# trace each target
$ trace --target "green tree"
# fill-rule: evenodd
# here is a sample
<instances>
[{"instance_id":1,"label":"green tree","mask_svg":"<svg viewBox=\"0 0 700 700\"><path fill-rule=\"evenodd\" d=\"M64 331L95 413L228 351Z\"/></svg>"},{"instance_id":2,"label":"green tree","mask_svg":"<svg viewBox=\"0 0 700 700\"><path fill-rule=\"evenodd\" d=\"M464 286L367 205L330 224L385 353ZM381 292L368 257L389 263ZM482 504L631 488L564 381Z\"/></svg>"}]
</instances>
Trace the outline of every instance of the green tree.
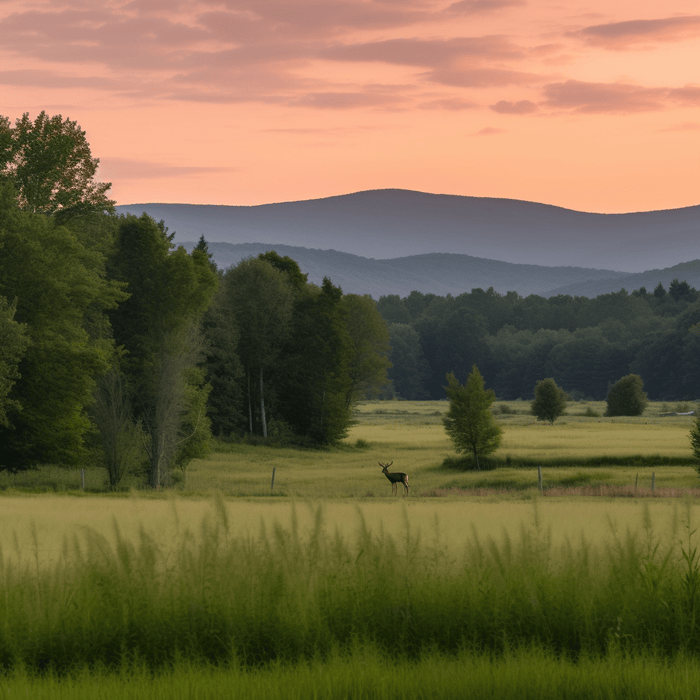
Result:
<instances>
[{"instance_id":1,"label":"green tree","mask_svg":"<svg viewBox=\"0 0 700 700\"><path fill-rule=\"evenodd\" d=\"M391 364L388 358L390 348L387 324L377 310L376 303L369 295L360 296L352 294L342 296L341 307L345 316L347 328L351 343L351 351L348 364L350 383L346 396L346 404L348 408L363 397L374 397L388 382L387 371Z\"/></svg>"},{"instance_id":2,"label":"green tree","mask_svg":"<svg viewBox=\"0 0 700 700\"><path fill-rule=\"evenodd\" d=\"M485 389L484 379L475 364L464 385L460 385L453 372L447 375L448 386L445 387L450 404L449 409L443 420L445 429L453 443L457 452L472 453L477 469L479 469L479 457L491 454L499 447L503 430L497 425L490 408L495 398L494 391Z\"/></svg>"},{"instance_id":3,"label":"green tree","mask_svg":"<svg viewBox=\"0 0 700 700\"><path fill-rule=\"evenodd\" d=\"M114 203L106 194L112 183L100 183L95 180L99 159L93 158L84 132L75 121L64 120L61 115L49 116L43 111L32 121L27 113L17 119L13 128L8 117L0 117L0 178L11 181L16 190L20 207L29 212L56 215L61 223L73 216L91 212L113 211Z\"/></svg>"},{"instance_id":4,"label":"green tree","mask_svg":"<svg viewBox=\"0 0 700 700\"><path fill-rule=\"evenodd\" d=\"M648 402L647 396L643 390L644 385L641 377L636 374L629 374L616 382L611 388L606 399L607 403L606 416L636 416L641 415L644 411Z\"/></svg>"},{"instance_id":5,"label":"green tree","mask_svg":"<svg viewBox=\"0 0 700 700\"><path fill-rule=\"evenodd\" d=\"M96 379L108 369L113 343L102 334L96 319L126 297L120 286L103 278L104 260L99 252L85 248L66 227L56 225L55 220L19 210L11 183L5 182L0 188L0 295L16 301L15 321L25 325L28 344L18 366L19 376L7 397L13 402L7 417L11 425L0 428L0 465L4 468L21 469L40 463L71 465L83 463L86 457L84 441L92 427L87 408L92 402Z\"/></svg>"},{"instance_id":6,"label":"green tree","mask_svg":"<svg viewBox=\"0 0 700 700\"><path fill-rule=\"evenodd\" d=\"M294 296L293 288L286 273L278 269L264 259L248 259L241 261L235 268L230 268L224 276L224 292L235 315L234 320L239 332L238 355L245 369L247 379L250 432L253 433L253 420L252 397L256 384L260 403L261 430L263 437L267 438L266 376L276 368L279 355L289 332Z\"/></svg>"},{"instance_id":7,"label":"green tree","mask_svg":"<svg viewBox=\"0 0 700 700\"><path fill-rule=\"evenodd\" d=\"M397 395L408 400L424 400L430 397L425 387L425 383L430 376L430 367L424 357L419 335L410 325L393 323L389 328L391 349L389 358L392 364L388 372L389 378Z\"/></svg>"},{"instance_id":8,"label":"green tree","mask_svg":"<svg viewBox=\"0 0 700 700\"><path fill-rule=\"evenodd\" d=\"M8 419L8 410L20 408L17 402L8 398L9 393L16 381L20 376L18 370L18 364L26 349L27 344L26 325L15 322L16 302L10 305L5 297L0 297L0 426L10 427Z\"/></svg>"},{"instance_id":9,"label":"green tree","mask_svg":"<svg viewBox=\"0 0 700 700\"><path fill-rule=\"evenodd\" d=\"M566 407L566 393L561 389L557 385L553 378L547 378L537 382L534 389L535 397L531 405L531 413L539 420L546 420L553 424L556 419L563 414Z\"/></svg>"},{"instance_id":10,"label":"green tree","mask_svg":"<svg viewBox=\"0 0 700 700\"><path fill-rule=\"evenodd\" d=\"M279 382L279 399L284 420L301 440L319 444L333 444L346 436L351 417L351 411L347 404L347 396L352 384L348 369L352 357L353 347L342 302L342 290L332 284L329 278L324 278L321 289L311 284L295 303L292 328L282 361Z\"/></svg>"},{"instance_id":11,"label":"green tree","mask_svg":"<svg viewBox=\"0 0 700 700\"><path fill-rule=\"evenodd\" d=\"M163 223L158 224L145 214L139 218L127 215L120 223L115 251L108 268L115 279L126 283L130 297L110 314L115 340L127 353L120 367L128 381L130 401L135 420L140 422L147 436L146 445L150 486L158 488L176 466L183 467L192 455L192 444L204 445L209 431L209 422L203 407L209 390L202 372L195 370L203 355L199 324L216 289L218 279L205 251L195 249L190 256L182 246L175 249Z\"/></svg>"},{"instance_id":12,"label":"green tree","mask_svg":"<svg viewBox=\"0 0 700 700\"><path fill-rule=\"evenodd\" d=\"M696 415L694 423L689 435L690 440L693 453L696 459L700 460L700 415ZM700 472L700 463L696 467L696 471Z\"/></svg>"}]
</instances>

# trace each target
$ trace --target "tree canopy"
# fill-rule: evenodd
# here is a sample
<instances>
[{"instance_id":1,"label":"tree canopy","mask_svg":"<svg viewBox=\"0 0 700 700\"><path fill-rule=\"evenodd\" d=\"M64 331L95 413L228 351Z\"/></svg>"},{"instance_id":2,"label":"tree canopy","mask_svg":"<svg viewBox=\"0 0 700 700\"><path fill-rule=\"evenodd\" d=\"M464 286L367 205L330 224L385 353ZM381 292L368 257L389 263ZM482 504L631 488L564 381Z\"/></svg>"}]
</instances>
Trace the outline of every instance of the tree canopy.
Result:
<instances>
[{"instance_id":1,"label":"tree canopy","mask_svg":"<svg viewBox=\"0 0 700 700\"><path fill-rule=\"evenodd\" d=\"M534 390L535 398L531 405L531 412L538 420L549 421L552 425L556 419L563 414L566 407L566 393L558 387L553 378L547 378L537 382Z\"/></svg>"},{"instance_id":2,"label":"tree canopy","mask_svg":"<svg viewBox=\"0 0 700 700\"><path fill-rule=\"evenodd\" d=\"M15 188L20 208L29 212L57 215L62 222L71 216L93 212L113 211L114 202L106 196L112 183L100 183L95 180L99 159L93 157L85 133L77 123L59 115L49 117L43 110L33 121L27 112L12 125L7 117L0 116L0 178L11 182Z\"/></svg>"}]
</instances>

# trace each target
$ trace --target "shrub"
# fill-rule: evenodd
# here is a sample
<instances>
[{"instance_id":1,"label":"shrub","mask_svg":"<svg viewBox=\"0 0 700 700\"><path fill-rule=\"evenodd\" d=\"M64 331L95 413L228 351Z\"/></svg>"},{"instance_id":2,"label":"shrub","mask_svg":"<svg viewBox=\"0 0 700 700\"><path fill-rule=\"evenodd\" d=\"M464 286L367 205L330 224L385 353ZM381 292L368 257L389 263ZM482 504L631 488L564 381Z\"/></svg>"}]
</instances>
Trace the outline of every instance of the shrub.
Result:
<instances>
[{"instance_id":1,"label":"shrub","mask_svg":"<svg viewBox=\"0 0 700 700\"><path fill-rule=\"evenodd\" d=\"M647 396L643 390L643 380L639 375L633 374L629 374L616 382L610 389L606 400L607 404L606 416L636 416L641 415L644 411L648 402Z\"/></svg>"},{"instance_id":2,"label":"shrub","mask_svg":"<svg viewBox=\"0 0 700 700\"><path fill-rule=\"evenodd\" d=\"M539 420L547 420L552 424L559 416L563 414L566 407L566 393L561 389L557 385L553 378L547 378L537 382L535 386L535 398L531 405L531 413Z\"/></svg>"}]
</instances>

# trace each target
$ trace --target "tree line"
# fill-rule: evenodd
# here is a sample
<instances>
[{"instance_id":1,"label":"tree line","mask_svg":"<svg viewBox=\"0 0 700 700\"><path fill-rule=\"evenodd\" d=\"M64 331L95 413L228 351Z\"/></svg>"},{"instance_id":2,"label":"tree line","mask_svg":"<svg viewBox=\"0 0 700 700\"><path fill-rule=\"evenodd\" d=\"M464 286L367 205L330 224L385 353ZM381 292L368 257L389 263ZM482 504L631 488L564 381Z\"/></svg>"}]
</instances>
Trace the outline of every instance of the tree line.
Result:
<instances>
[{"instance_id":1,"label":"tree line","mask_svg":"<svg viewBox=\"0 0 700 700\"><path fill-rule=\"evenodd\" d=\"M640 375L651 400L683 400L695 398L700 394L700 366L696 360L700 346L698 302L700 295L684 281L673 280L667 291L660 283L652 293L643 288L629 293L625 290L592 298L559 295L548 299L534 294L523 298L513 291L502 296L493 290L475 289L462 295L441 297L415 291L403 299L396 295L382 296L376 305L390 327L392 368L389 373L395 392L406 399L444 399L445 376L452 371L462 382L476 363L488 384L502 400L531 399L536 382L549 376L573 398L605 399L612 384L627 374Z\"/></svg>"},{"instance_id":2,"label":"tree line","mask_svg":"<svg viewBox=\"0 0 700 700\"><path fill-rule=\"evenodd\" d=\"M117 486L127 471L139 473L154 488L174 481L192 458L205 454L210 435L251 435L308 445L331 445L346 435L354 402L387 384L389 331L370 296L346 295L327 278L320 287L309 283L294 261L271 252L243 262L225 272L216 269L203 238L191 253L175 245L166 225L147 216L116 216L106 193L111 185L94 181L99 160L92 157L84 133L75 122L41 113L35 120L0 118L0 469L19 470L45 463L73 466L96 462L106 466L111 486Z\"/></svg>"}]
</instances>

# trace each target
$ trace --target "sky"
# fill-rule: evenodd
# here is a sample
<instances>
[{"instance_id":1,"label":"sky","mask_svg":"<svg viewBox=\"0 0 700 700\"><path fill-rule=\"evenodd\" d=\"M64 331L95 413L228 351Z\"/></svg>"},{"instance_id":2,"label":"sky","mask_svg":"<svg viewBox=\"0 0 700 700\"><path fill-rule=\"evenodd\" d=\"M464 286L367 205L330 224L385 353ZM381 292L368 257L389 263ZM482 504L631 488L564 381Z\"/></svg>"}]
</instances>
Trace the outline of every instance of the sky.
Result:
<instances>
[{"instance_id":1,"label":"sky","mask_svg":"<svg viewBox=\"0 0 700 700\"><path fill-rule=\"evenodd\" d=\"M112 182L111 196L120 204L156 202L245 205L318 198L378 188L400 188L436 193L521 199L604 213L665 209L700 204L700 7L698 0L334 0L223 0L219 2L164 0L0 0L0 113L13 121L27 111L34 118L41 110L75 120L86 133L93 155L100 159L99 179Z\"/></svg>"}]
</instances>

